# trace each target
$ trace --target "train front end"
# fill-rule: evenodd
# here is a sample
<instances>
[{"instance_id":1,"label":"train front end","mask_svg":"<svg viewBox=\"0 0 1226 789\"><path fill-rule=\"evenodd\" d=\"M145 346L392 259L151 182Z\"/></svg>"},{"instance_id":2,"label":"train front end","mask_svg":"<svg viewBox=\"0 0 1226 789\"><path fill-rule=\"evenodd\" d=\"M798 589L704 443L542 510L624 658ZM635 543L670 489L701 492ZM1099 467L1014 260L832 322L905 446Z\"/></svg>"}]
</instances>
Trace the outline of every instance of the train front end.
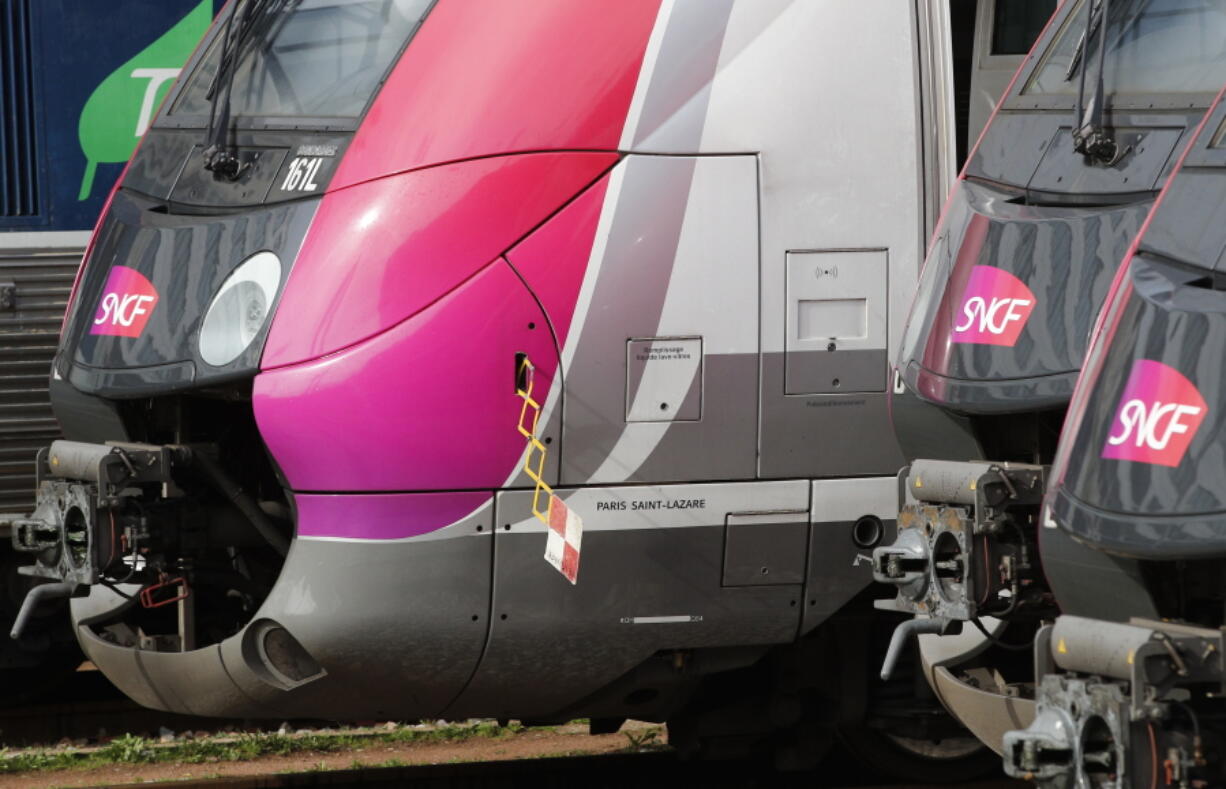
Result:
<instances>
[{"instance_id":1,"label":"train front end","mask_svg":"<svg viewBox=\"0 0 1226 789\"><path fill-rule=\"evenodd\" d=\"M1109 560L1135 565L1140 601L1119 595L1116 588L1086 586L1076 565L1054 564L1048 571L1053 583L1066 590L1062 615L1040 632L1034 650L1040 678L1037 719L1029 728L1006 735L1006 761L1012 772L1054 787L1075 780L1110 786L1152 786L1157 775L1168 785L1217 785L1226 775L1226 717L1219 701L1226 684L1223 567L1226 544L1221 518L1226 505L1226 479L1222 472L1222 356L1226 325L1221 268L1226 258L1226 106L1219 95L1217 109L1210 113L1118 274L1104 309L1073 399L1052 476L1042 535L1069 535Z\"/></svg>"},{"instance_id":2,"label":"train front end","mask_svg":"<svg viewBox=\"0 0 1226 789\"><path fill-rule=\"evenodd\" d=\"M493 489L534 484L520 468L528 436L542 448L553 440L524 403L546 404L586 260L603 187L589 190L612 167L658 3L610 4L601 15L568 3L537 3L530 14L500 5L402 1L246 0L228 5L176 84L104 210L74 292L53 371L52 400L67 437L40 454L38 510L13 524L15 546L36 560L24 571L48 580L27 599L26 614L47 598L70 596L77 635L88 657L128 695L148 706L194 714L368 718L440 715L471 678L488 633ZM582 194L586 197L545 239L521 245L515 269L502 255Z\"/></svg>"},{"instance_id":3,"label":"train front end","mask_svg":"<svg viewBox=\"0 0 1226 789\"><path fill-rule=\"evenodd\" d=\"M1035 710L1029 644L1040 625L1072 607L1109 620L1124 607L1146 610L1142 569L1134 559L1093 551L1063 532L1042 529L1042 505L1065 416L1097 316L1122 261L1226 76L1219 34L1226 30L1226 16L1220 8L1171 2L1086 2L1063 3L1009 87L955 187L931 245L904 337L893 403L894 424L911 464L903 472L905 499L897 542L874 550L874 575L898 591L883 607L916 616L900 625L885 671L911 633L927 634L920 642L930 681L950 710L994 749L1003 751L1006 731L1028 724Z\"/></svg>"},{"instance_id":4,"label":"train front end","mask_svg":"<svg viewBox=\"0 0 1226 789\"><path fill-rule=\"evenodd\" d=\"M66 437L41 456L39 510L13 524L16 544L45 582L31 599L70 596L76 636L90 659L128 695L149 707L212 716L379 720L484 716L546 722L589 718L595 731L613 731L627 717L668 722L673 747L695 753L772 752L783 765L813 764L839 730L870 753L883 746L910 775L976 756L974 741L927 752L960 732L929 700L912 704L906 678L884 688L843 668L873 640L869 547L892 533L900 456L887 417L888 372L927 222L926 200L951 152L920 119L953 116L944 91L913 76L943 73L942 7L909 4L622 0L470 3L457 0L236 0L227 7L159 111L99 224L67 318L50 388ZM831 111L866 102L875 113Z\"/></svg>"}]
</instances>

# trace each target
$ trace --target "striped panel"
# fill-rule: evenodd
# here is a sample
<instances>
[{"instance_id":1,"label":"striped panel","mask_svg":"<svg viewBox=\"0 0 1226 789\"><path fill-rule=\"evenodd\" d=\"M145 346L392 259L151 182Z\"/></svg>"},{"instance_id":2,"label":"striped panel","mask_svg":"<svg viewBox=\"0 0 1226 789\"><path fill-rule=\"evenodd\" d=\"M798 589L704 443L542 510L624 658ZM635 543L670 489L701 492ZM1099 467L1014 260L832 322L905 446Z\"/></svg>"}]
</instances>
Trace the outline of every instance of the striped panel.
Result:
<instances>
[{"instance_id":1,"label":"striped panel","mask_svg":"<svg viewBox=\"0 0 1226 789\"><path fill-rule=\"evenodd\" d=\"M33 57L31 30L30 0L0 0L0 217L34 217L40 213L40 199L38 179Z\"/></svg>"},{"instance_id":2,"label":"striped panel","mask_svg":"<svg viewBox=\"0 0 1226 789\"><path fill-rule=\"evenodd\" d=\"M77 245L49 245L26 248L0 248L0 512L30 512L34 498L34 460L36 451L61 435L51 410L48 393L49 374L67 301L83 250Z\"/></svg>"}]
</instances>

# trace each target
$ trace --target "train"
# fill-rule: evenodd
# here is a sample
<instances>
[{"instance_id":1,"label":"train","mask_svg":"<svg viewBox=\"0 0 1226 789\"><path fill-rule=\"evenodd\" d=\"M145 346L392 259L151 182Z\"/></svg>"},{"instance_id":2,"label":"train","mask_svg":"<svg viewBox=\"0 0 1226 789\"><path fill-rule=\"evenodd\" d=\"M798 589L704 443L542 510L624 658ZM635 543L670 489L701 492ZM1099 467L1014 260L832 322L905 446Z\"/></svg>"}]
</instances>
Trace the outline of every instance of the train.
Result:
<instances>
[{"instance_id":1,"label":"train","mask_svg":"<svg viewBox=\"0 0 1226 789\"><path fill-rule=\"evenodd\" d=\"M909 638L918 634L924 673L949 710L1003 757L1007 773L1046 786L1216 785L1224 776L1219 714L1212 703L1217 629L1221 625L1212 509L1213 445L1183 459L1209 406L1183 372L1213 348L1203 313L1214 302L1212 211L1220 210L1210 167L1221 123L1220 92L1226 81L1226 10L1214 4L1064 2L1016 75L956 185L930 247L897 367L904 391L895 393L895 427L911 462L899 476L903 494L897 540L874 550L874 574L896 592L877 607L915 616L900 623L881 669L886 676ZM1201 321L1195 339L1181 331L1190 308Z\"/></svg>"},{"instance_id":2,"label":"train","mask_svg":"<svg viewBox=\"0 0 1226 789\"><path fill-rule=\"evenodd\" d=\"M1220 94L1118 271L1101 315L1069 409L1067 425L1052 470L1044 514L1050 525L1117 562L1129 561L1141 569L1135 585L1109 615L1074 598L1038 634L1035 651L1038 679L1035 720L1029 727L1005 734L1006 763L1012 773L1031 776L1041 785L1055 786L1070 776L1123 786L1150 786L1157 775L1169 786L1213 785L1226 778L1226 710L1222 710L1222 535L1214 502L1220 488L1214 457L1223 439L1217 421L1223 398L1215 386L1219 366L1213 359L1221 319L1220 284L1214 273L1226 244L1218 219L1226 180L1226 107ZM1052 584L1073 586L1062 566Z\"/></svg>"},{"instance_id":3,"label":"train","mask_svg":"<svg viewBox=\"0 0 1226 789\"><path fill-rule=\"evenodd\" d=\"M213 19L213 0L139 0L127 4L130 14L117 13L114 5L78 0L6 0L0 4L0 176L0 513L29 513L35 502L35 453L61 434L49 401L47 380L71 286L102 204L165 93ZM65 605L43 605L21 641L0 641L0 705L24 703L50 686L57 685L84 660L69 626ZM9 631L31 581L15 575L25 556L12 550L8 529L0 526L0 631Z\"/></svg>"},{"instance_id":4,"label":"train","mask_svg":"<svg viewBox=\"0 0 1226 789\"><path fill-rule=\"evenodd\" d=\"M668 722L671 742L685 752L723 755L766 747L781 765L812 764L837 736L857 752L910 776L952 777L982 768L984 752L905 676L881 683L863 665L879 633L870 552L895 532L900 449L890 422L891 366L924 249L965 144L991 109L991 89L1046 22L1056 3L1007 0L866 4L660 0L475 4L448 0L234 0L223 9L177 79L104 207L74 286L49 382L50 400L65 437L39 450L34 512L6 518L26 575L39 579L12 628L19 637L37 607L69 600L74 634L87 657L130 697L152 708L212 716L353 719L497 717L549 722L587 716L595 732L613 730L627 717Z\"/></svg>"}]
</instances>

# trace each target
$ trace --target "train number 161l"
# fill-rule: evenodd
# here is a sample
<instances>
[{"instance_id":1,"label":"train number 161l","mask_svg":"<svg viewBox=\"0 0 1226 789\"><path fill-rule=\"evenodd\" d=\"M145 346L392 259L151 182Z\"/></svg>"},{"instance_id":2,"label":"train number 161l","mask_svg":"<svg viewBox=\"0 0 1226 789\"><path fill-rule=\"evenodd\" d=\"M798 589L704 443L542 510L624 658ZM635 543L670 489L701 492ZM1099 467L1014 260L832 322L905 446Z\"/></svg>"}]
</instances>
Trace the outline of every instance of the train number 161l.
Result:
<instances>
[{"instance_id":1,"label":"train number 161l","mask_svg":"<svg viewBox=\"0 0 1226 789\"><path fill-rule=\"evenodd\" d=\"M282 191L292 191L313 192L318 189L315 179L323 162L323 157L296 157L291 162L282 186Z\"/></svg>"}]
</instances>

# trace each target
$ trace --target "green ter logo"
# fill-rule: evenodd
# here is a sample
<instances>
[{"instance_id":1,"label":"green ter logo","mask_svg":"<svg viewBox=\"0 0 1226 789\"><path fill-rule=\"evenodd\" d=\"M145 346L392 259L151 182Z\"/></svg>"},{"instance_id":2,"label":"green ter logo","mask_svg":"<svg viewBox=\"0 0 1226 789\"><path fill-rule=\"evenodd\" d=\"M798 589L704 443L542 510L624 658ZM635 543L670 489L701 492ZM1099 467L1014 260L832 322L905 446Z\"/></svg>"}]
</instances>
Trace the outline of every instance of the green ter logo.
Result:
<instances>
[{"instance_id":1,"label":"green ter logo","mask_svg":"<svg viewBox=\"0 0 1226 789\"><path fill-rule=\"evenodd\" d=\"M189 14L155 41L116 70L98 85L83 108L78 127L79 141L87 162L78 198L82 202L90 197L98 165L102 163L124 163L131 157L140 138L148 128L154 111L211 23L213 0L202 0Z\"/></svg>"}]
</instances>

